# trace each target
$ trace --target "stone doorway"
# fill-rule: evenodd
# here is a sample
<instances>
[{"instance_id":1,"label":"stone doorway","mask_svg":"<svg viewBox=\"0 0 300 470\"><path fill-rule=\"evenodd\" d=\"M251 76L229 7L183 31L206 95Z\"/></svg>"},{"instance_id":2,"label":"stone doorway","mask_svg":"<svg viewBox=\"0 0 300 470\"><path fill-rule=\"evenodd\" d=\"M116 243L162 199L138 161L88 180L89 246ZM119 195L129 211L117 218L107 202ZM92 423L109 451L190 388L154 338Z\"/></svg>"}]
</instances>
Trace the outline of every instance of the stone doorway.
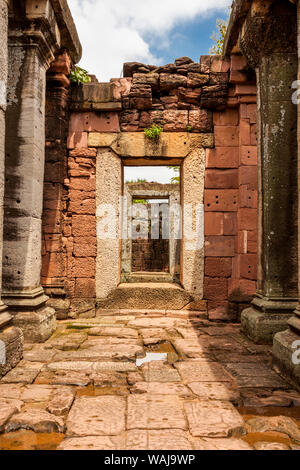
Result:
<instances>
[{"instance_id":1,"label":"stone doorway","mask_svg":"<svg viewBox=\"0 0 300 470\"><path fill-rule=\"evenodd\" d=\"M203 301L204 255L204 207L203 203L204 189L205 149L211 142L206 142L201 135L185 133L163 133L158 144L149 143L142 133L127 133L118 134L100 133L90 133L89 145L97 148L96 181L96 216L97 238L96 277L96 294L98 308L119 308L120 304L127 308L146 308L146 304L160 308L180 309L194 301ZM125 168L132 167L177 166L181 168L180 191L173 195L175 184L168 188L160 188L154 197L171 199L180 196L182 209L182 234L176 247L170 243L169 256L169 272L163 282L149 282L145 279L135 280L131 270L131 243L126 245L127 235L123 233L124 227L124 201L125 197L124 178ZM143 188L140 193L136 187L130 197L154 198L152 188ZM114 215L113 220L107 216L107 207ZM107 224L108 228L103 238L103 227Z\"/></svg>"},{"instance_id":2,"label":"stone doorway","mask_svg":"<svg viewBox=\"0 0 300 470\"><path fill-rule=\"evenodd\" d=\"M145 182L124 182L124 198L123 202L126 207L123 213L123 233L128 235L122 239L121 282L179 282L180 274L181 220L180 189L180 183L171 183L171 178L169 183ZM125 212L128 217L124 217Z\"/></svg>"}]
</instances>

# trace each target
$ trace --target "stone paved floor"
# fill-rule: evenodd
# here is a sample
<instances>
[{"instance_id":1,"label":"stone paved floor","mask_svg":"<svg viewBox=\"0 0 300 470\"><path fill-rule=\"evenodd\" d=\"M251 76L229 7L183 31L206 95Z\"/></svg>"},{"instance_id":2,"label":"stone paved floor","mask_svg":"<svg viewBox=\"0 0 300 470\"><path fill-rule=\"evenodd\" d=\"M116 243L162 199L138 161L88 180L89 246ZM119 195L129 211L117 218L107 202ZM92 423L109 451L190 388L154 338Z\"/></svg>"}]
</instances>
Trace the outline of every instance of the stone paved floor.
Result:
<instances>
[{"instance_id":1,"label":"stone paved floor","mask_svg":"<svg viewBox=\"0 0 300 470\"><path fill-rule=\"evenodd\" d=\"M270 368L271 356L269 347L254 345L239 332L239 325L215 323L202 319L191 312L120 311L104 312L95 318L61 321L55 334L44 344L25 344L24 361L0 380L0 449L104 449L195 450L300 449L300 395ZM144 357L146 353L167 353L167 361L153 361L137 367L135 359Z\"/></svg>"}]
</instances>

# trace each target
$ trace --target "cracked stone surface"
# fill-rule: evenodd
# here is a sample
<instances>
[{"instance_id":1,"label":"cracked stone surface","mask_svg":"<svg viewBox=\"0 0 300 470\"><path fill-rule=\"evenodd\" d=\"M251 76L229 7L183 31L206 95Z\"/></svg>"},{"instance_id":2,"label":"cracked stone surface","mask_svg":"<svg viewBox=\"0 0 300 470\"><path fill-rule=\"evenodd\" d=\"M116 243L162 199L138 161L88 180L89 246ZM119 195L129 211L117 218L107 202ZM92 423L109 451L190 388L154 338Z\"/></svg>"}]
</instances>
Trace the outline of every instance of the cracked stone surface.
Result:
<instances>
[{"instance_id":1,"label":"cracked stone surface","mask_svg":"<svg viewBox=\"0 0 300 470\"><path fill-rule=\"evenodd\" d=\"M32 430L38 433L64 432L65 427L62 419L55 416L54 415L43 410L35 409L31 409L17 414L12 417L5 427L6 432L10 432L22 429Z\"/></svg>"},{"instance_id":2,"label":"cracked stone surface","mask_svg":"<svg viewBox=\"0 0 300 470\"><path fill-rule=\"evenodd\" d=\"M145 395L130 395L128 399L127 429L180 429L186 430L187 426L183 411L183 407L178 397L173 395L154 395L149 394Z\"/></svg>"},{"instance_id":3,"label":"cracked stone surface","mask_svg":"<svg viewBox=\"0 0 300 470\"><path fill-rule=\"evenodd\" d=\"M69 414L67 421L67 436L82 436L91 435L95 436L99 435L114 436L119 434L125 431L125 416L126 402L124 398L112 396L103 396L99 397L81 397L76 400Z\"/></svg>"},{"instance_id":4,"label":"cracked stone surface","mask_svg":"<svg viewBox=\"0 0 300 470\"><path fill-rule=\"evenodd\" d=\"M100 310L96 318L60 321L55 334L43 344L25 344L23 361L0 380L0 450L2 437L13 436L12 441L18 442L22 433L61 436L54 445L60 450L250 450L299 450L300 438L300 394L282 379L271 367L271 352L269 347L254 345L240 333L238 325L217 323L191 316L185 311L125 311L106 312ZM168 353L168 361L153 361L137 366L135 361L150 353Z\"/></svg>"},{"instance_id":5,"label":"cracked stone surface","mask_svg":"<svg viewBox=\"0 0 300 470\"><path fill-rule=\"evenodd\" d=\"M240 415L230 403L215 400L207 401L204 399L185 403L185 410L187 415L190 431L193 436L216 437L223 437L240 436L246 433L245 423Z\"/></svg>"}]
</instances>

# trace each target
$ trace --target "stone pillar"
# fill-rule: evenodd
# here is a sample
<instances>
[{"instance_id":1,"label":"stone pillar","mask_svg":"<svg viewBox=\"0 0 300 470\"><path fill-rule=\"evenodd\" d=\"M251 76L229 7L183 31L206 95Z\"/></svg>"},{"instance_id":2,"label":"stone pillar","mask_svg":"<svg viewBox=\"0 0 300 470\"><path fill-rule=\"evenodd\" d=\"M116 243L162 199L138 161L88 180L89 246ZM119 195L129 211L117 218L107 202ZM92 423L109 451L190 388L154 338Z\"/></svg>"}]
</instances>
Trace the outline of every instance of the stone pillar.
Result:
<instances>
[{"instance_id":1,"label":"stone pillar","mask_svg":"<svg viewBox=\"0 0 300 470\"><path fill-rule=\"evenodd\" d=\"M54 308L58 319L66 318L70 304L70 300L66 298L65 281L67 266L66 244L64 236L65 218L68 213L68 188L64 185L68 176L67 143L69 119L68 110L69 87L70 83L69 78L71 61L67 51L59 51L46 76L46 127L45 167L43 205L42 230L42 285L45 292L50 298L46 304Z\"/></svg>"},{"instance_id":2,"label":"stone pillar","mask_svg":"<svg viewBox=\"0 0 300 470\"><path fill-rule=\"evenodd\" d=\"M278 371L288 379L300 390L300 308L299 304L293 315L288 322L289 329L278 333L275 335L273 343L273 362ZM299 195L300 181L300 174L299 170L300 158L300 103L298 100L298 193ZM300 2L298 2L298 25L297 29L298 41L298 80L300 80L300 44L299 40L300 36ZM298 255L300 258L300 239L298 236ZM300 265L298 265L299 272L298 276L299 288L300 291ZM300 205L298 211L298 221L300 218ZM296 93L298 98L299 101L299 93ZM296 109L296 104L294 101L294 105Z\"/></svg>"},{"instance_id":3,"label":"stone pillar","mask_svg":"<svg viewBox=\"0 0 300 470\"><path fill-rule=\"evenodd\" d=\"M2 0L0 7L0 35L1 39L0 48L0 377L6 373L19 362L22 356L23 342L23 338L22 331L18 328L11 326L11 322L12 316L10 315L6 306L1 299L2 276L3 222L4 177L5 147L5 124L6 102L7 77L8 59L7 39L8 31L8 9L7 0Z\"/></svg>"},{"instance_id":4,"label":"stone pillar","mask_svg":"<svg viewBox=\"0 0 300 470\"><path fill-rule=\"evenodd\" d=\"M254 1L240 37L240 47L248 62L257 71L258 95L259 215L258 254L258 289L250 308L242 312L242 330L256 343L271 343L275 333L284 330L297 304L298 291L297 216L298 197L297 192L297 131L296 127L297 111L291 99L291 86L297 77L297 42L295 5L282 1L264 4Z\"/></svg>"},{"instance_id":5,"label":"stone pillar","mask_svg":"<svg viewBox=\"0 0 300 470\"><path fill-rule=\"evenodd\" d=\"M13 314L13 324L22 328L25 339L38 342L46 340L52 333L55 327L55 309L44 306L48 299L41 286L41 228L45 149L45 95L46 71L54 58L54 53L59 47L59 34L53 10L48 0L43 0L36 11L36 2L27 0L25 4L26 17L18 18L19 8L12 12L9 22L8 49L9 53L8 86L8 97L6 121L6 156L4 216L3 298Z\"/></svg>"}]
</instances>

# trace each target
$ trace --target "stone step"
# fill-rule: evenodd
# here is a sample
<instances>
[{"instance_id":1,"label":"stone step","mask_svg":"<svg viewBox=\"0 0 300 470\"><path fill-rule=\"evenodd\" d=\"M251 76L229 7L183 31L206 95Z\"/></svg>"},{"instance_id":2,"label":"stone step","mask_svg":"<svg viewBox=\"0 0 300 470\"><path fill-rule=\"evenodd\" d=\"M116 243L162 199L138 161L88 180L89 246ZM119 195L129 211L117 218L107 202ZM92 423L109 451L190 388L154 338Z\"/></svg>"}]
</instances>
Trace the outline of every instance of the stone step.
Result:
<instances>
[{"instance_id":1,"label":"stone step","mask_svg":"<svg viewBox=\"0 0 300 470\"><path fill-rule=\"evenodd\" d=\"M129 275L123 275L121 281L123 283L150 283L148 282L154 283L152 282L159 283L172 283L173 279L170 273L154 272L134 272L136 273L132 273Z\"/></svg>"},{"instance_id":2,"label":"stone step","mask_svg":"<svg viewBox=\"0 0 300 470\"><path fill-rule=\"evenodd\" d=\"M151 283L143 282L141 283L122 283L113 291L109 295L106 299L97 299L97 307L104 309L108 308L111 309L115 308L130 309L166 309L179 310L183 308L193 300L192 296L176 283Z\"/></svg>"}]
</instances>

